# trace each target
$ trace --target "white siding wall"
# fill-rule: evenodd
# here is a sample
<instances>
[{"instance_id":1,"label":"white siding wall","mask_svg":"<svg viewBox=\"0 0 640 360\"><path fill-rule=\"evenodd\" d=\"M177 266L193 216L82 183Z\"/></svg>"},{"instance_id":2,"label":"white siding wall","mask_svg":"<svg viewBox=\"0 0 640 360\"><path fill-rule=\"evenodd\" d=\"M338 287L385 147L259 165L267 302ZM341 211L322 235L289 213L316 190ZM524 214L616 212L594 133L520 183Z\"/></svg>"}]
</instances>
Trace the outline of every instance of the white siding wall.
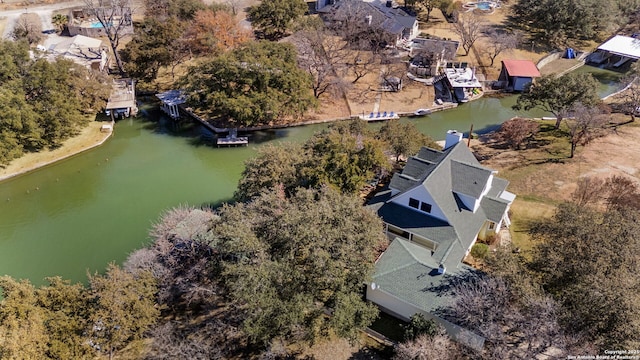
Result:
<instances>
[{"instance_id":1,"label":"white siding wall","mask_svg":"<svg viewBox=\"0 0 640 360\"><path fill-rule=\"evenodd\" d=\"M483 348L485 339L478 335L420 309L413 305L403 301L388 293L380 289L372 290L371 286L367 286L366 299L378 305L384 310L390 311L392 315L400 318L405 321L409 321L411 316L417 313L421 313L427 319L432 319L443 326L449 335L457 341L478 350Z\"/></svg>"},{"instance_id":2,"label":"white siding wall","mask_svg":"<svg viewBox=\"0 0 640 360\"><path fill-rule=\"evenodd\" d=\"M475 212L478 208L480 204L480 203L479 199L476 199L470 196L465 195L457 193L456 193L462 202L467 208L475 213Z\"/></svg>"},{"instance_id":3,"label":"white siding wall","mask_svg":"<svg viewBox=\"0 0 640 360\"><path fill-rule=\"evenodd\" d=\"M392 201L397 204L425 214L427 213L409 206L409 199L412 198L431 204L431 210L430 215L444 221L448 221L447 220L444 214L435 202L433 198L423 186L419 186L393 199Z\"/></svg>"}]
</instances>

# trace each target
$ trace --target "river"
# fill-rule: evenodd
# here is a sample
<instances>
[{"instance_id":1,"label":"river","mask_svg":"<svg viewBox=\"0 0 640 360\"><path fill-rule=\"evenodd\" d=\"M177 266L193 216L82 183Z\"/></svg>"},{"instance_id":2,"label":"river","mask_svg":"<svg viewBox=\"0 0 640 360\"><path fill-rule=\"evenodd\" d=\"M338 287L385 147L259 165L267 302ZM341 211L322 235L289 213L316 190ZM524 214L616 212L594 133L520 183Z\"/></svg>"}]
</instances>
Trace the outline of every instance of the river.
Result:
<instances>
[{"instance_id":1,"label":"river","mask_svg":"<svg viewBox=\"0 0 640 360\"><path fill-rule=\"evenodd\" d=\"M147 233L162 211L181 204L200 205L216 205L231 198L243 168L243 162L255 154L256 148L266 143L282 141L303 141L328 125L316 125L261 132L252 135L250 146L239 148L214 148L202 140L198 130L172 131L164 119L150 116L120 121L116 124L113 137L100 147L27 174L0 183L0 274L29 279L36 284L43 284L45 277L58 275L76 282L85 282L87 272L102 271L109 262L121 263L130 252L145 245L149 241ZM449 128L467 132L473 123L474 132L485 132L516 115L540 116L549 115L538 112L516 112L511 109L517 96L486 97L453 109L410 120L423 132L437 139L442 139ZM577 71L593 71L601 82L600 95L615 91L618 74L584 66Z\"/></svg>"}]
</instances>

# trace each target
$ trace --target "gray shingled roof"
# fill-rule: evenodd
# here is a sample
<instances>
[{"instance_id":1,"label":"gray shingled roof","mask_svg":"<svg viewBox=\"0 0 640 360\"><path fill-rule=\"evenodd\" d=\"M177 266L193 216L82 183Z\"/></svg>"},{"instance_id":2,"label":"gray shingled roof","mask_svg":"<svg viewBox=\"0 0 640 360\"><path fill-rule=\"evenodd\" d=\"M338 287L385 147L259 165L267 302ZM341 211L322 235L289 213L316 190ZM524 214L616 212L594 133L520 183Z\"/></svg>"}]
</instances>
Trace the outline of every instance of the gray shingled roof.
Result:
<instances>
[{"instance_id":1,"label":"gray shingled roof","mask_svg":"<svg viewBox=\"0 0 640 360\"><path fill-rule=\"evenodd\" d=\"M485 197L481 200L481 207L487 218L488 219L493 222L498 223L500 222L510 202L500 199Z\"/></svg>"},{"instance_id":2,"label":"gray shingled roof","mask_svg":"<svg viewBox=\"0 0 640 360\"><path fill-rule=\"evenodd\" d=\"M447 291L436 291L454 276L475 271L467 266L461 267L456 273L452 274L447 270L444 275L437 275L436 271L438 264L423 256L423 248L403 239L396 238L376 263L376 269L372 279L381 289L427 312L433 312L452 303L453 299Z\"/></svg>"},{"instance_id":3,"label":"gray shingled roof","mask_svg":"<svg viewBox=\"0 0 640 360\"><path fill-rule=\"evenodd\" d=\"M386 7L386 2L380 1L372 1L370 2L358 0L344 0L337 3L332 9L336 19L343 20L357 16L361 16L364 22L364 16L371 15L371 24L379 27L392 34L396 35L400 34L406 29L412 28L416 18L410 15L400 8L390 8Z\"/></svg>"},{"instance_id":4,"label":"gray shingled roof","mask_svg":"<svg viewBox=\"0 0 640 360\"><path fill-rule=\"evenodd\" d=\"M451 162L451 170L452 190L457 193L467 195L477 199L479 199L492 172L491 170L479 166L453 160Z\"/></svg>"},{"instance_id":5,"label":"gray shingled roof","mask_svg":"<svg viewBox=\"0 0 640 360\"><path fill-rule=\"evenodd\" d=\"M462 141L444 151L422 148L418 154L407 162L408 171L412 176L408 178L398 174L394 175L389 187L400 191L396 197L418 186L423 186L432 196L436 206L445 214L446 221L439 220L426 213L393 203L390 195L391 191L381 192L369 204L385 222L438 243L438 247L433 254L434 261L444 264L449 269L454 269L459 267L464 256L487 219L498 223L508 203L498 197L508 184L506 180L494 177L491 188L484 197L478 210L474 213L465 207L453 191L457 190L464 194L479 197L492 171L481 166Z\"/></svg>"}]
</instances>

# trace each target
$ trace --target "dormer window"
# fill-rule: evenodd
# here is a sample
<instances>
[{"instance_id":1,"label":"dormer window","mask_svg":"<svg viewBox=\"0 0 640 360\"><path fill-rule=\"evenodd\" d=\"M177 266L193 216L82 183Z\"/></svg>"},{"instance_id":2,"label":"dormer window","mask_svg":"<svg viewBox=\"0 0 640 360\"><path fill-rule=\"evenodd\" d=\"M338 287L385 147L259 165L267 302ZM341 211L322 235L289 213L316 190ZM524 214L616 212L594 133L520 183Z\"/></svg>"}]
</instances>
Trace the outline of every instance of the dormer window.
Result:
<instances>
[{"instance_id":1,"label":"dormer window","mask_svg":"<svg viewBox=\"0 0 640 360\"><path fill-rule=\"evenodd\" d=\"M418 209L420 206L420 201L416 199L412 198L409 198L409 206L413 208Z\"/></svg>"},{"instance_id":2,"label":"dormer window","mask_svg":"<svg viewBox=\"0 0 640 360\"><path fill-rule=\"evenodd\" d=\"M432 205L428 203L422 202L420 207L420 211L421 210L425 212L430 213L431 211Z\"/></svg>"}]
</instances>

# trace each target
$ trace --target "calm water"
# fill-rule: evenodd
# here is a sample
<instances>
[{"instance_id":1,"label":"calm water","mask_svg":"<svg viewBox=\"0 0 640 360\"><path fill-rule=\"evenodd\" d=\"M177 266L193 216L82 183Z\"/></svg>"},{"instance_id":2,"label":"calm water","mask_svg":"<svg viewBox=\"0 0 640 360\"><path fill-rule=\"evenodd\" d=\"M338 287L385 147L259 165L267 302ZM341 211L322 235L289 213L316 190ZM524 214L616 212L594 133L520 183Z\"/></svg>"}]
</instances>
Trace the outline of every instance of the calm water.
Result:
<instances>
[{"instance_id":1,"label":"calm water","mask_svg":"<svg viewBox=\"0 0 640 360\"><path fill-rule=\"evenodd\" d=\"M199 205L220 203L231 198L246 159L254 155L256 147L275 141L302 141L327 125L318 125L252 134L250 146L239 148L216 148L202 142L197 131L169 131L164 125L165 121L152 121L142 118L119 121L115 127L114 136L101 147L28 174L0 183L0 275L6 274L19 278L27 278L40 285L47 276L57 275L76 281L86 281L86 272L102 271L109 262L122 262L130 252L144 245L148 240L147 233L152 224L164 210L182 204ZM422 118L413 120L421 131L437 139L443 138L446 130L455 129L467 132L473 123L475 133L488 131L507 119L519 114L510 109L517 97L509 96L501 98L486 98ZM615 90L615 78L611 73L598 70L604 95ZM533 112L526 115L541 116L548 114ZM586 67L578 71L593 70Z\"/></svg>"}]
</instances>

